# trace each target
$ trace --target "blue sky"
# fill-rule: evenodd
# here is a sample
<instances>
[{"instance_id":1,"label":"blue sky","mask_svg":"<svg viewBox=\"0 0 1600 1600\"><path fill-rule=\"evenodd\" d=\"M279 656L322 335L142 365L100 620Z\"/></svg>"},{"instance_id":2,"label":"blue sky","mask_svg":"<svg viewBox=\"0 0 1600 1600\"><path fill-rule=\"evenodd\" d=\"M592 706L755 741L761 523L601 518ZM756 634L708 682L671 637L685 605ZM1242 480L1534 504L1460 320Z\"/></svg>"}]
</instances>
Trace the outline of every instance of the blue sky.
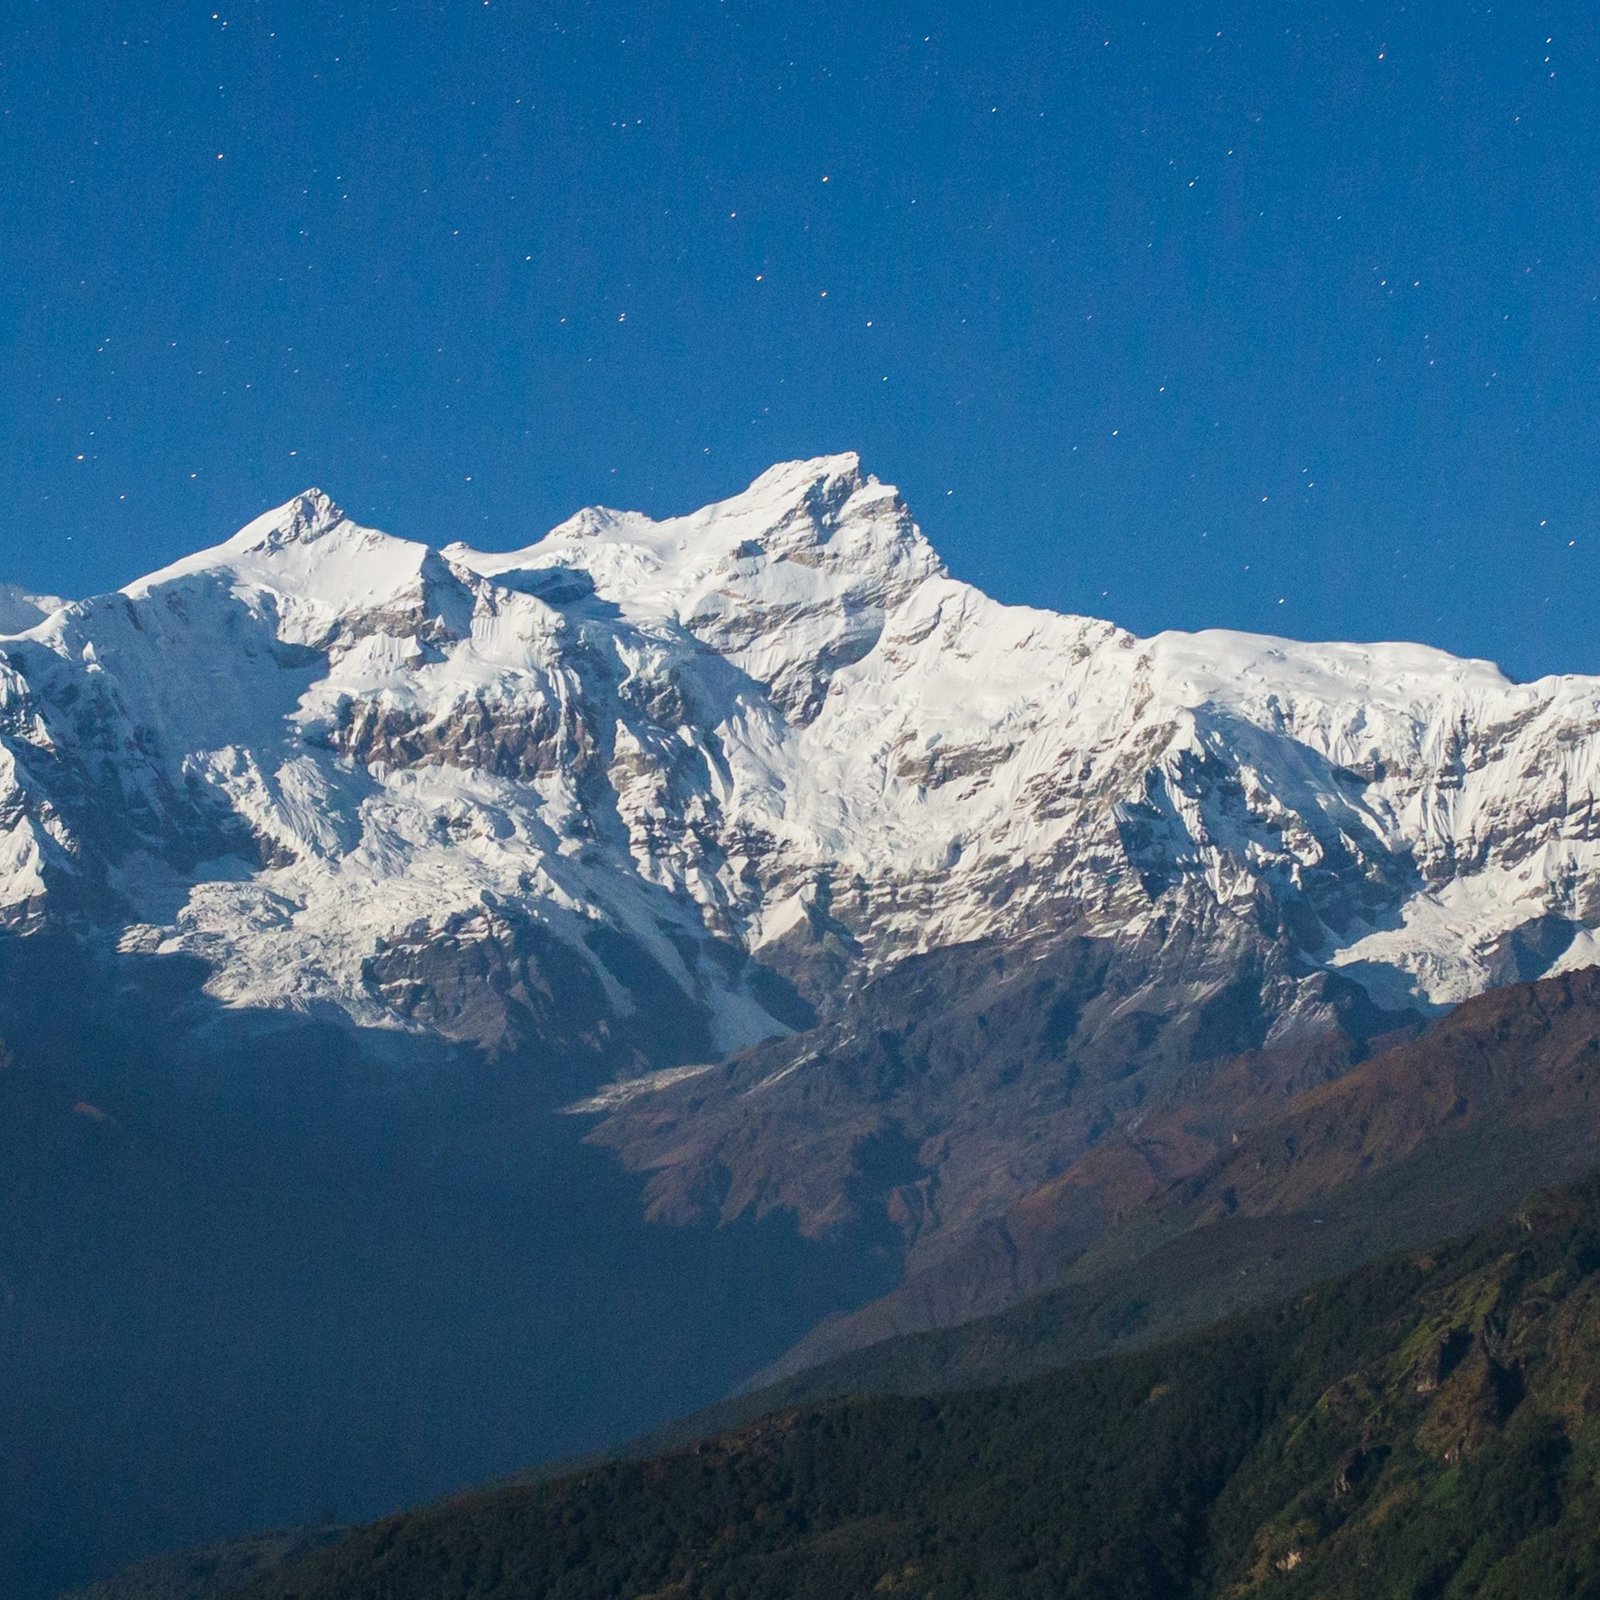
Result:
<instances>
[{"instance_id":1,"label":"blue sky","mask_svg":"<svg viewBox=\"0 0 1600 1600\"><path fill-rule=\"evenodd\" d=\"M739 488L772 460L850 448L901 489L952 569L1003 598L1107 615L1140 631L1219 624L1316 637L1413 637L1500 660L1516 674L1599 669L1600 33L1583 5L917 5L717 3L149 4L13 1L0 23L0 576L70 594L108 588L214 538L313 482L358 517L415 538L520 545L587 502L678 512Z\"/></svg>"}]
</instances>

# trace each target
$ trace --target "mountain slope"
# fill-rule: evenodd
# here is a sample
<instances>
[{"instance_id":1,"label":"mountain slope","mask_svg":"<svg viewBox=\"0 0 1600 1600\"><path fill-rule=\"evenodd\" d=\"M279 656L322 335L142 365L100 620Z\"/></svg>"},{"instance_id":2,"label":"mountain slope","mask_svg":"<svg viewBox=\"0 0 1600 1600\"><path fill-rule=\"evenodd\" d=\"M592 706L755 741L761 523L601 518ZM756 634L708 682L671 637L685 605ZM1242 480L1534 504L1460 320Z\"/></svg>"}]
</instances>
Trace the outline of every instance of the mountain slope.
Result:
<instances>
[{"instance_id":1,"label":"mountain slope","mask_svg":"<svg viewBox=\"0 0 1600 1600\"><path fill-rule=\"evenodd\" d=\"M1592 1185L1537 1197L1508 1221L1464 1242L1370 1269L1195 1339L1011 1387L923 1399L848 1400L779 1415L674 1456L602 1469L543 1486L490 1491L382 1522L250 1590L276 1600L496 1600L502 1596L791 1596L819 1594L1292 1597L1589 1595L1600 1581L1596 1319L1600 1314L1600 1191Z\"/></svg>"},{"instance_id":2,"label":"mountain slope","mask_svg":"<svg viewBox=\"0 0 1600 1600\"><path fill-rule=\"evenodd\" d=\"M1081 1240L1054 1288L997 1316L870 1345L658 1430L628 1448L634 1459L690 1444L773 1413L863 1392L922 1396L1058 1370L1113 1351L1145 1350L1231 1314L1300 1293L1330 1274L1401 1248L1436 1250L1440 1237L1491 1219L1534 1182L1592 1170L1600 1158L1592 1092L1600 1025L1600 972L1591 971L1483 995L1357 1068L1330 1058L1247 1057L1207 1081L1232 1088L1204 1105L1177 1103L1153 1109L1139 1131L1108 1137L1094 1153L1111 1171L1076 1175L1059 1190L1121 1211L1087 1226L1057 1194L1031 1197L1013 1213L1013 1269L1027 1250L1041 1272L1064 1241L1051 1238L1045 1220ZM152 1565L140 1579L188 1596L192 1577L213 1571L208 1559L181 1557ZM935 1278L947 1293L960 1289L962 1264L953 1260ZM1140 1195L1158 1158L1174 1163L1174 1174ZM871 1308L855 1318L856 1338L874 1326ZM914 1282L876 1306L878 1316L918 1285ZM830 1342L814 1338L803 1350L815 1360Z\"/></svg>"},{"instance_id":3,"label":"mountain slope","mask_svg":"<svg viewBox=\"0 0 1600 1600\"><path fill-rule=\"evenodd\" d=\"M904 1332L967 1321L1045 1290L1062 1277L1085 1288L1099 1280L1150 1284L1139 1291L1153 1312L1163 1299L1161 1284L1203 1284L1209 1258L1217 1288L1233 1268L1223 1235L1266 1229L1273 1255L1314 1275L1485 1221L1533 1183L1579 1177L1600 1159L1600 968L1526 985L1510 985L1469 1000L1419 1033L1373 1050L1341 1034L1247 1055L1186 1075L1058 1176L1030 1191L878 1301L819 1329L785 1360L786 1371ZM1283 1293L1296 1284L1275 1266L1263 1275Z\"/></svg>"}]
</instances>

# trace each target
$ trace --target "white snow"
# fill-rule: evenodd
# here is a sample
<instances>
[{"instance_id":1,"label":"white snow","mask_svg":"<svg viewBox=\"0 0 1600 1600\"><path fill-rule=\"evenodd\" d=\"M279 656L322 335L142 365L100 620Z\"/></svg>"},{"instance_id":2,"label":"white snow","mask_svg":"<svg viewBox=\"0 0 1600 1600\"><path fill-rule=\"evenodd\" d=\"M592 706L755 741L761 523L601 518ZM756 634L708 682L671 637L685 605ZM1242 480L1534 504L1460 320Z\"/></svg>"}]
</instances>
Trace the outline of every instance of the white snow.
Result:
<instances>
[{"instance_id":1,"label":"white snow","mask_svg":"<svg viewBox=\"0 0 1600 1600\"><path fill-rule=\"evenodd\" d=\"M316 490L266 514L226 541L105 597L16 614L28 630L0 647L0 911L47 902L52 875L101 859L109 900L138 948L190 951L212 963L212 990L229 1003L339 1009L369 1025L395 1022L361 980L362 962L386 936L500 899L526 907L577 948L596 921L625 929L718 1014L729 1047L778 1027L736 983L683 951L710 935L776 959L823 911L856 939L868 965L956 940L1070 925L1113 934L1207 901L1247 916L1263 891L1309 908L1307 958L1354 974L1379 994L1450 1001L1494 981L1499 940L1549 913L1600 927L1600 681L1571 677L1514 685L1491 665L1408 644L1310 644L1218 631L1138 639L1106 622L999 604L948 575L895 493L844 455L777 466L733 499L660 524L626 511L585 510L534 545L508 553L430 547L357 526ZM51 792L40 751L75 759L110 749L148 835L136 853L100 842L95 819ZM199 795L253 837L267 864L247 870L227 840L196 869L175 843ZM1585 930L1563 960L1596 948Z\"/></svg>"}]
</instances>

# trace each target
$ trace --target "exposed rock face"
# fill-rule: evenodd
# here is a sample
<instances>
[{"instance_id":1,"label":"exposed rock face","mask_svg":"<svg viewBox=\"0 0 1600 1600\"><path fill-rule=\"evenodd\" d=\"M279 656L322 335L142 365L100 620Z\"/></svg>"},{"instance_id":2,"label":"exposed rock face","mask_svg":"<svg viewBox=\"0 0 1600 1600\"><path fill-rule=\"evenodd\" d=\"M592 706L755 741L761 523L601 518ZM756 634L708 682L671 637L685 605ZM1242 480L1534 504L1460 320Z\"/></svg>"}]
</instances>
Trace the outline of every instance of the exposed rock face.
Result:
<instances>
[{"instance_id":1,"label":"exposed rock face","mask_svg":"<svg viewBox=\"0 0 1600 1600\"><path fill-rule=\"evenodd\" d=\"M225 1004L297 1009L588 1066L560 1077L578 1090L686 1065L727 1064L630 1098L600 1136L653 1175L653 1202L664 1217L793 1211L812 1232L871 1217L895 1243L929 1250L948 1220L998 1214L1205 1062L1347 1026L1355 1038L1503 981L1581 966L1600 953L1600 682L1569 677L1516 686L1491 666L1408 645L1307 645L1220 632L1138 639L1102 621L1001 606L946 573L896 493L845 455L776 467L736 498L669 522L593 509L515 553L436 550L357 526L313 490L226 541L109 597L7 610L0 645L0 922L21 933L63 919L138 952L199 956Z\"/></svg>"},{"instance_id":2,"label":"exposed rock face","mask_svg":"<svg viewBox=\"0 0 1600 1600\"><path fill-rule=\"evenodd\" d=\"M404 1023L432 1031L449 1040L475 1042L493 1056L520 1054L558 1070L574 1060L587 1063L586 1081L591 1082L597 1067L618 1078L645 1072L661 1061L701 1060L715 1050L704 1008L623 932L598 925L587 933L588 947L581 953L512 906L488 905L474 913L457 913L441 922L421 921L381 941L363 970L371 995ZM632 1010L615 1003L619 991L634 999Z\"/></svg>"}]
</instances>

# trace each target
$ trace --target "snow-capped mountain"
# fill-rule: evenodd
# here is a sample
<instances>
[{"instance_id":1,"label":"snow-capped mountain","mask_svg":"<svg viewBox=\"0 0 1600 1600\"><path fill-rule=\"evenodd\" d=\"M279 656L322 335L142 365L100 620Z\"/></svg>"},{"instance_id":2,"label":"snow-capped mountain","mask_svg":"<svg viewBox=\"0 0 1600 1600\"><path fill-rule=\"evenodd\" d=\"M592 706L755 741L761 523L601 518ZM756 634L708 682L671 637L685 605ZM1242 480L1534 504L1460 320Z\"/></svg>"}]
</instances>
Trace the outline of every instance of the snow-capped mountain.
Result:
<instances>
[{"instance_id":1,"label":"snow-capped mountain","mask_svg":"<svg viewBox=\"0 0 1600 1600\"><path fill-rule=\"evenodd\" d=\"M18 605L0 642L0 958L56 984L58 1009L110 1007L123 1031L162 1018L207 1084L239 1058L315 1073L315 1098L349 1091L318 1039L446 1066L437 1086L481 1051L537 1112L574 1108L596 1120L559 1123L641 1174L648 1214L676 1222L781 1216L885 1287L903 1274L929 1318L991 1307L1022 1291L1005 1222L1028 1197L1078 1183L1083 1156L1116 1130L1133 1143L1179 1103L1195 1139L1226 1142L1236 1081L1317 1082L1436 1008L1500 983L1594 963L1600 946L1600 679L1509 681L1492 666L1409 645L1302 644L1220 631L1139 639L1103 621L1000 605L947 573L895 492L843 455L775 467L735 498L672 521L588 509L526 549L504 554L408 542L355 524L312 490L217 545L105 597ZM4 1032L38 1023L25 976L5 995ZM485 1138L518 1147L529 1134L525 1105ZM204 1026L222 1016L263 1048L239 1051ZM49 980L61 939L87 959ZM1094 1192L1084 1215L1109 1219L1117 1199ZM361 1073L380 1095L402 1081Z\"/></svg>"},{"instance_id":2,"label":"snow-capped mountain","mask_svg":"<svg viewBox=\"0 0 1600 1600\"><path fill-rule=\"evenodd\" d=\"M826 1004L842 974L877 971L903 954L986 938L1093 929L1126 938L1194 912L1267 929L1306 969L1344 969L1386 1000L1454 1001L1502 977L1520 930L1523 966L1589 960L1600 912L1600 682L1567 677L1513 685L1493 667L1412 645L1310 645L1217 631L1140 640L1104 622L1000 605L947 574L898 496L846 455L776 467L736 498L673 521L588 509L530 548L506 554L416 544L357 526L313 490L205 551L110 595L51 609L8 602L6 622L30 625L0 645L0 909L21 930L61 907L117 932L125 948L201 955L226 1003L340 1010L360 1024L467 1029L416 962L444 938L464 947L531 936L564 955L597 1009L628 1013L639 967L706 1015L718 1050L782 1031L752 961Z\"/></svg>"}]
</instances>

